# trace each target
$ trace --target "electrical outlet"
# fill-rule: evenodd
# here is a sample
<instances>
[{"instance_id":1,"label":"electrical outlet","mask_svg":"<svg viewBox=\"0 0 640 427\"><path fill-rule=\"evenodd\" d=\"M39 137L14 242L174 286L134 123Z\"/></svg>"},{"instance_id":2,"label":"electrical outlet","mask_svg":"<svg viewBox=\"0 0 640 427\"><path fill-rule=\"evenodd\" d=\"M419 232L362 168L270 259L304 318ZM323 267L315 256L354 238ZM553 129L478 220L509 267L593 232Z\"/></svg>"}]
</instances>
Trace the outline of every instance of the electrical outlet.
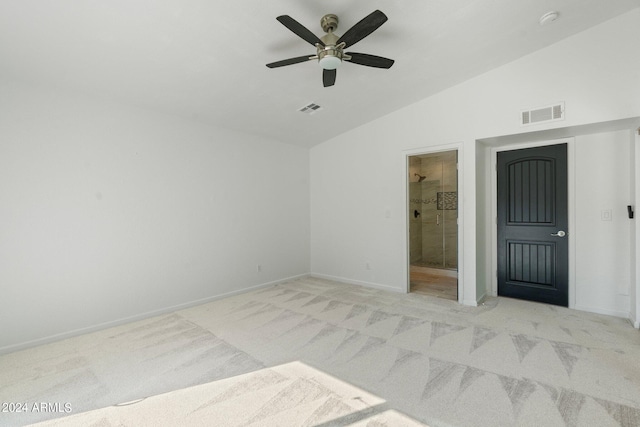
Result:
<instances>
[{"instance_id":1,"label":"electrical outlet","mask_svg":"<svg viewBox=\"0 0 640 427\"><path fill-rule=\"evenodd\" d=\"M261 272L262 270L262 266L259 264L257 264L256 269L257 272Z\"/></svg>"},{"instance_id":2,"label":"electrical outlet","mask_svg":"<svg viewBox=\"0 0 640 427\"><path fill-rule=\"evenodd\" d=\"M601 220L604 221L612 221L612 210L610 209L606 209L601 211Z\"/></svg>"},{"instance_id":3,"label":"electrical outlet","mask_svg":"<svg viewBox=\"0 0 640 427\"><path fill-rule=\"evenodd\" d=\"M365 269L367 270L371 270L371 266L369 262L365 262Z\"/></svg>"}]
</instances>

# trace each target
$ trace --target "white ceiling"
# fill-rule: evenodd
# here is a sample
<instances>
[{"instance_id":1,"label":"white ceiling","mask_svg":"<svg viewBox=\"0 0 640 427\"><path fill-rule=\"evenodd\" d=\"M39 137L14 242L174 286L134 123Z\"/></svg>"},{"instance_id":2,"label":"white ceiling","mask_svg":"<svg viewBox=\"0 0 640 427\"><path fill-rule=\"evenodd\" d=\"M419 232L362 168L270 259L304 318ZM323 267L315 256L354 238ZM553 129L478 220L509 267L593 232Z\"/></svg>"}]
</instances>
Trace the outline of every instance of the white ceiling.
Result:
<instances>
[{"instance_id":1,"label":"white ceiling","mask_svg":"<svg viewBox=\"0 0 640 427\"><path fill-rule=\"evenodd\" d=\"M270 0L219 1L205 0L1 0L0 5L0 78L16 79L169 113L302 146L309 147L583 30L640 6L640 0L410 0L390 2L366 0ZM319 22L323 14L334 13L340 17L339 35L377 8L390 18L382 27L349 50L392 58L397 62L389 71L346 63L338 70L336 86L323 88L320 68L314 61L273 69L266 68L265 63L315 53L314 49L274 19L279 15L288 14L319 36L323 35ZM551 10L558 10L561 18L549 26L539 26L539 16ZM324 108L311 116L296 111L311 101Z\"/></svg>"}]
</instances>

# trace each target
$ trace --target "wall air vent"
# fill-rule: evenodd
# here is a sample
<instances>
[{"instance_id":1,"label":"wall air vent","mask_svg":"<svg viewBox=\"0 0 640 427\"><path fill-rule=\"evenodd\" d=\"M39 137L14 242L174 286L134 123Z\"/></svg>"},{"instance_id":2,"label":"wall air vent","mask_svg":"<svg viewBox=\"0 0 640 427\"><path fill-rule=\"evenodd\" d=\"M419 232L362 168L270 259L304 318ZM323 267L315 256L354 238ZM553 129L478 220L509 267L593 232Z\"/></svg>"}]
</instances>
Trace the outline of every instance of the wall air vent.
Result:
<instances>
[{"instance_id":1,"label":"wall air vent","mask_svg":"<svg viewBox=\"0 0 640 427\"><path fill-rule=\"evenodd\" d=\"M298 110L299 111L306 114L313 114L321 110L323 108L322 107L314 103L308 103L310 104L306 105Z\"/></svg>"},{"instance_id":2,"label":"wall air vent","mask_svg":"<svg viewBox=\"0 0 640 427\"><path fill-rule=\"evenodd\" d=\"M565 108L564 101L556 104L533 109L521 110L521 125L525 126L528 125L561 120L563 120L565 116Z\"/></svg>"}]
</instances>

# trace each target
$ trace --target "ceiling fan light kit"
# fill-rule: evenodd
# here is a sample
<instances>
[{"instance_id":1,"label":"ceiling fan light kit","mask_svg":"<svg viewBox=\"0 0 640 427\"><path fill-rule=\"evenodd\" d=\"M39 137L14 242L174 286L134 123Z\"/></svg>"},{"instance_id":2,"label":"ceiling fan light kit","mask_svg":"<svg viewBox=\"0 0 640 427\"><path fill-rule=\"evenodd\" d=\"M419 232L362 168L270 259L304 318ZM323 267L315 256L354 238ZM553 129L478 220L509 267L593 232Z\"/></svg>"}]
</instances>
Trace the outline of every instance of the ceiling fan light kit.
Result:
<instances>
[{"instance_id":1,"label":"ceiling fan light kit","mask_svg":"<svg viewBox=\"0 0 640 427\"><path fill-rule=\"evenodd\" d=\"M322 68L326 70L332 70L337 69L341 65L342 61L342 55L338 52L332 52L324 51L319 54L319 63Z\"/></svg>"},{"instance_id":2,"label":"ceiling fan light kit","mask_svg":"<svg viewBox=\"0 0 640 427\"><path fill-rule=\"evenodd\" d=\"M337 45L327 45L321 46L319 43L317 46L317 58L321 67L327 70L332 70L337 68L341 64L343 60L352 59L349 55L344 54L342 50L344 47L344 43ZM316 60L316 57L312 58Z\"/></svg>"},{"instance_id":3,"label":"ceiling fan light kit","mask_svg":"<svg viewBox=\"0 0 640 427\"><path fill-rule=\"evenodd\" d=\"M323 85L327 87L335 84L336 76L336 69L345 61L371 67L388 69L393 65L394 61L390 59L368 54L344 52L344 49L353 45L369 35L383 24L387 19L386 15L380 11L376 10L350 28L346 33L339 37L333 32L338 28L339 18L333 14L326 14L320 21L321 27L326 33L323 37L319 38L297 21L286 14L275 18L299 37L316 47L316 55L310 56L302 56L266 64L270 68L275 68L313 60L317 60L323 71Z\"/></svg>"}]
</instances>

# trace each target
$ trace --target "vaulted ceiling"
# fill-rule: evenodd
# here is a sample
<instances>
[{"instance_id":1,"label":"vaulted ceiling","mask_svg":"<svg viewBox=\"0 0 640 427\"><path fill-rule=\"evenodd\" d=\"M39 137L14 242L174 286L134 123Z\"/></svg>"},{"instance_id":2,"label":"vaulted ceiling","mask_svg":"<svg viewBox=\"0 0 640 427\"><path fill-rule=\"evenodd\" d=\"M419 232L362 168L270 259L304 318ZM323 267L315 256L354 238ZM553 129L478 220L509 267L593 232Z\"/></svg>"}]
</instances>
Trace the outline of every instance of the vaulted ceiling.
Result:
<instances>
[{"instance_id":1,"label":"vaulted ceiling","mask_svg":"<svg viewBox=\"0 0 640 427\"><path fill-rule=\"evenodd\" d=\"M272 0L216 1L202 0L3 0L0 4L0 79L9 79L160 111L305 147L309 147L584 30L640 6L639 0L434 0L393 2L354 0ZM315 53L315 49L275 20L278 15L289 15L320 37L324 34L320 26L321 16L333 12L339 19L338 35L378 8L388 16L388 21L351 50L395 59L393 68L386 70L345 63L338 69L336 85L326 88L322 84L322 71L315 60L271 70L264 65L282 59ZM551 9L559 12L561 18L543 27L538 19ZM312 101L323 108L311 116L297 110Z\"/></svg>"}]
</instances>

